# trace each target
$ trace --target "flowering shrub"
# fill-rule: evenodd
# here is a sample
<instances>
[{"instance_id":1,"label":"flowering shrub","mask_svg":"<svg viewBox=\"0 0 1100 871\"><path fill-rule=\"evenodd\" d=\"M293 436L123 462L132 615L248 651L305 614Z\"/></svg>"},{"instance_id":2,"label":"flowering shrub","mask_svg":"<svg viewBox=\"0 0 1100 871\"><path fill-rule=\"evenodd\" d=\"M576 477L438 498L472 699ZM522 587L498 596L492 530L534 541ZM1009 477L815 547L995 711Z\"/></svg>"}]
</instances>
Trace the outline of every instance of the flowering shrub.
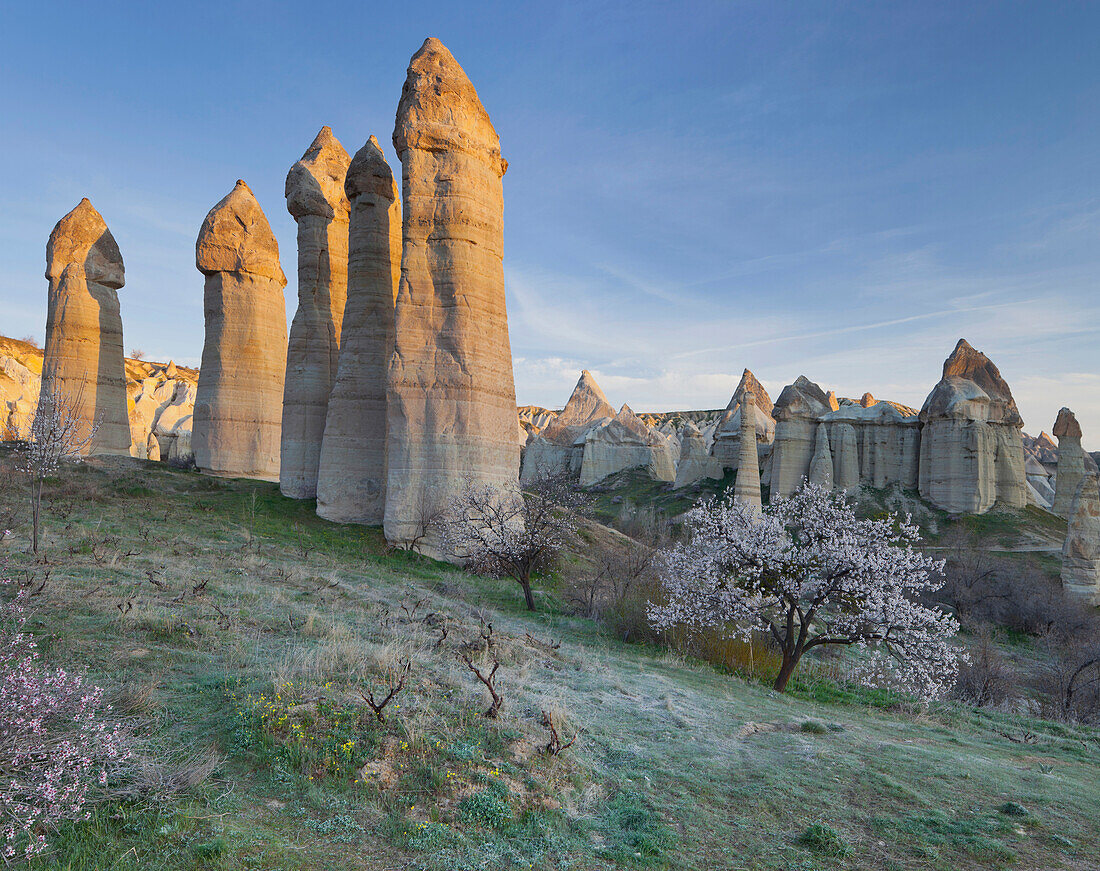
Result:
<instances>
[{"instance_id":1,"label":"flowering shrub","mask_svg":"<svg viewBox=\"0 0 1100 871\"><path fill-rule=\"evenodd\" d=\"M0 605L0 764L3 770L0 785L0 853L5 863L42 853L47 847L46 832L61 821L89 818L88 806L95 798L105 794L111 778L133 754L120 724L107 722L110 707L103 702L103 689L86 683L82 675L48 667L41 662L34 638L24 632L26 591L19 590ZM0 583L8 590L13 584L4 578Z\"/></svg>"},{"instance_id":2,"label":"flowering shrub","mask_svg":"<svg viewBox=\"0 0 1100 871\"><path fill-rule=\"evenodd\" d=\"M793 497L772 502L759 515L752 507L730 499L701 503L684 516L689 539L663 552L662 582L665 602L650 605L650 619L657 628L718 628L747 639L760 632L773 639L783 658L773 687L783 692L803 653L821 645L843 645L866 649L858 674L868 686L891 682L925 698L936 697L955 682L960 651L950 642L959 627L955 618L919 603L921 595L939 588L937 576L943 565L915 549L920 534L908 517L859 520L844 494L806 483Z\"/></svg>"}]
</instances>

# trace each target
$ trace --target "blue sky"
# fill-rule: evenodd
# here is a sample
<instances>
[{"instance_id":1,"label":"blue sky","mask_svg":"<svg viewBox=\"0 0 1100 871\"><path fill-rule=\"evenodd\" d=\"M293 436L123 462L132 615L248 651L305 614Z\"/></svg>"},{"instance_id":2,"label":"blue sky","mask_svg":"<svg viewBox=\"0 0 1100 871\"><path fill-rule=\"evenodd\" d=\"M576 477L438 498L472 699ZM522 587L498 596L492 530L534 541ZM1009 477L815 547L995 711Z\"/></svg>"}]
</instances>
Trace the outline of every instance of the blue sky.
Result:
<instances>
[{"instance_id":1,"label":"blue sky","mask_svg":"<svg viewBox=\"0 0 1100 871\"><path fill-rule=\"evenodd\" d=\"M203 216L241 177L252 186L280 241L290 314L296 302L294 225L282 198L285 173L326 123L351 153L375 133L394 164L390 134L408 59L428 34L441 38L468 72L500 134L505 158L505 268L518 401L553 406L563 404L582 366L592 370L612 401L643 410L724 407L746 365L775 393L801 373L844 395L872 394L918 407L938 379L943 359L961 335L994 359L1012 387L1030 433L1049 428L1062 404L1079 412L1087 446L1100 449L1100 3L790 2L644 3L66 3L4 4L0 29L0 162L0 334L42 336L45 317L44 245L54 223L86 195L103 214L124 252L128 285L120 292L127 344L158 358L197 363L203 341L202 278L193 265L193 244Z\"/></svg>"}]
</instances>

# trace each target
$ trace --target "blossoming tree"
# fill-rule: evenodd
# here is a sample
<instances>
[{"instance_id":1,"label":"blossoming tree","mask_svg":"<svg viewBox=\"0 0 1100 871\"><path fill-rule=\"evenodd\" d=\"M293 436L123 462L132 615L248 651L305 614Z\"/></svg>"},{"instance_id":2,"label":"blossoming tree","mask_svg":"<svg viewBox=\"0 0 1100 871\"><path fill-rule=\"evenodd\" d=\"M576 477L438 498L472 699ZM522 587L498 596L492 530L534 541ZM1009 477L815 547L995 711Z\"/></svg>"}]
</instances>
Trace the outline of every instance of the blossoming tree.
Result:
<instances>
[{"instance_id":1,"label":"blossoming tree","mask_svg":"<svg viewBox=\"0 0 1100 871\"><path fill-rule=\"evenodd\" d=\"M701 503L684 515L688 539L662 552L663 601L650 604L649 617L656 628L717 628L746 639L763 632L772 638L783 658L773 687L782 693L805 652L824 645L843 645L867 650L856 666L861 679L872 685L890 680L925 698L935 697L952 684L957 673L959 652L951 640L959 628L954 617L920 603L920 595L939 588L942 564L914 548L920 533L909 517L859 520L845 495L806 482L794 496L767 504L761 512L729 498Z\"/></svg>"},{"instance_id":2,"label":"blossoming tree","mask_svg":"<svg viewBox=\"0 0 1100 871\"><path fill-rule=\"evenodd\" d=\"M522 588L528 610L535 611L536 606L531 584L532 574L548 567L577 530L580 515L588 505L588 497L563 475L542 475L520 495L494 486L468 483L448 505L443 521L443 539L450 554L475 572L514 578Z\"/></svg>"}]
</instances>

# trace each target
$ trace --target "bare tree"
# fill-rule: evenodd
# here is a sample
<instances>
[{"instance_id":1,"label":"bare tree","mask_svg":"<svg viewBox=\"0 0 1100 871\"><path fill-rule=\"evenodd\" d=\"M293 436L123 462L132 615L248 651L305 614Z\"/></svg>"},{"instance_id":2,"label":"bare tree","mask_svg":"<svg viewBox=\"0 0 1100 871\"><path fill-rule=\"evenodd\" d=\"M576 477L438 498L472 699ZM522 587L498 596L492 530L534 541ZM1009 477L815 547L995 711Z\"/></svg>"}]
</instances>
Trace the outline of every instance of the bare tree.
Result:
<instances>
[{"instance_id":1,"label":"bare tree","mask_svg":"<svg viewBox=\"0 0 1100 871\"><path fill-rule=\"evenodd\" d=\"M146 353L144 350L135 348L131 350L129 355L132 359L141 361L145 359Z\"/></svg>"},{"instance_id":2,"label":"bare tree","mask_svg":"<svg viewBox=\"0 0 1100 871\"><path fill-rule=\"evenodd\" d=\"M559 553L576 532L581 514L587 507L589 498L564 475L540 476L522 495L493 485L478 485L468 482L460 493L450 502L443 525L444 543L451 554L475 572L515 579L522 588L527 608L532 611L537 610L531 585L532 575L551 566Z\"/></svg>"},{"instance_id":3,"label":"bare tree","mask_svg":"<svg viewBox=\"0 0 1100 871\"><path fill-rule=\"evenodd\" d=\"M18 442L22 471L28 476L31 486L32 520L33 531L32 540L33 551L37 554L39 549L40 509L45 480L56 472L64 461L81 462L91 446L99 427L99 421L89 421L81 411L83 407L84 388L83 383L71 393L55 392L43 384L37 412L26 438Z\"/></svg>"},{"instance_id":4,"label":"bare tree","mask_svg":"<svg viewBox=\"0 0 1100 871\"><path fill-rule=\"evenodd\" d=\"M402 549L420 553L429 534L441 531L447 514L447 504L434 489L422 489L418 493L413 508L413 517L414 525L412 535L396 544Z\"/></svg>"}]
</instances>

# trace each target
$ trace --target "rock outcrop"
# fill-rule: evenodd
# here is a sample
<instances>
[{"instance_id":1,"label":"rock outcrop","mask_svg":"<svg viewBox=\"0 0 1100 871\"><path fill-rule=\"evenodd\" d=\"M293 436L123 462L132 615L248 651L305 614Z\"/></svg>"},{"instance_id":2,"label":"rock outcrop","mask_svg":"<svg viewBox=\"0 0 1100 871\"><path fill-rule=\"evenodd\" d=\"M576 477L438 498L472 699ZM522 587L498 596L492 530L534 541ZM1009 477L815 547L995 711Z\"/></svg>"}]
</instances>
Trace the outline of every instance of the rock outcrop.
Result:
<instances>
[{"instance_id":1,"label":"rock outcrop","mask_svg":"<svg viewBox=\"0 0 1100 871\"><path fill-rule=\"evenodd\" d=\"M284 289L287 282L279 263L278 245L264 214L249 187L240 179L232 191L207 213L196 242L196 267L205 275L204 308L206 332L195 405L192 442L197 466L210 475L279 480L280 435L287 343Z\"/></svg>"},{"instance_id":2,"label":"rock outcrop","mask_svg":"<svg viewBox=\"0 0 1100 871\"><path fill-rule=\"evenodd\" d=\"M349 204L344 185L350 157L327 125L322 128L301 159L290 168L285 184L286 207L297 223L298 274L298 306L289 331L281 426L280 491L287 497L304 500L316 496L321 447L329 399L337 373L341 330L347 293Z\"/></svg>"},{"instance_id":3,"label":"rock outcrop","mask_svg":"<svg viewBox=\"0 0 1100 871\"><path fill-rule=\"evenodd\" d=\"M131 440L127 408L122 325L117 290L124 286L124 264L116 242L99 213L86 198L56 224L46 245L46 277L49 282L48 310L40 397L37 414L42 412L44 403L58 396L84 420L89 430L96 428L88 449L90 454L130 454Z\"/></svg>"},{"instance_id":4,"label":"rock outcrop","mask_svg":"<svg viewBox=\"0 0 1100 871\"><path fill-rule=\"evenodd\" d=\"M734 499L752 506L759 512L762 504L758 449L759 427L756 419L764 413L759 407L754 393L749 389L743 395L744 401L741 406L740 424L741 428L740 437L738 442L739 452L734 490Z\"/></svg>"},{"instance_id":5,"label":"rock outcrop","mask_svg":"<svg viewBox=\"0 0 1100 871\"><path fill-rule=\"evenodd\" d=\"M808 476L816 442L817 423L826 414L837 409L836 400L803 375L783 389L772 411L776 424L771 460L771 492L773 496L786 497L795 492L803 478Z\"/></svg>"},{"instance_id":6,"label":"rock outcrop","mask_svg":"<svg viewBox=\"0 0 1100 871\"><path fill-rule=\"evenodd\" d=\"M615 411L589 371L583 370L566 405L528 444L524 453L521 479L523 483L530 483L545 475L570 474L579 475L583 461L585 438L590 431L615 417Z\"/></svg>"},{"instance_id":7,"label":"rock outcrop","mask_svg":"<svg viewBox=\"0 0 1100 871\"><path fill-rule=\"evenodd\" d=\"M412 58L398 107L393 142L403 168L403 242L400 281L395 312L395 353L389 370L387 480L384 532L389 541L399 544L419 538L422 504L444 500L468 482L518 491L519 449L516 438L516 405L504 291L502 178L508 165L500 153L499 138L468 77L442 43L430 37ZM423 544L426 552L438 551L438 542L430 533Z\"/></svg>"},{"instance_id":8,"label":"rock outcrop","mask_svg":"<svg viewBox=\"0 0 1100 871\"><path fill-rule=\"evenodd\" d=\"M317 490L317 514L337 522L382 524L385 509L387 414L386 387L387 373L394 347L394 308L400 274L401 252L401 206L396 183L376 138L372 136L350 162L345 188L351 207L347 303L345 307L337 377L328 404Z\"/></svg>"},{"instance_id":9,"label":"rock outcrop","mask_svg":"<svg viewBox=\"0 0 1100 871\"><path fill-rule=\"evenodd\" d=\"M809 469L808 480L812 483L830 491L833 487L833 457L830 449L828 431L825 423L819 423L816 431L814 452Z\"/></svg>"},{"instance_id":10,"label":"rock outcrop","mask_svg":"<svg viewBox=\"0 0 1100 871\"><path fill-rule=\"evenodd\" d=\"M1072 505L1066 539L1063 546L1061 578L1064 590L1071 595L1090 604L1100 604L1100 485L1096 476L1087 474L1079 481Z\"/></svg>"},{"instance_id":11,"label":"rock outcrop","mask_svg":"<svg viewBox=\"0 0 1100 871\"><path fill-rule=\"evenodd\" d=\"M613 419L587 433L585 439L582 464L579 476L580 486L591 486L618 472L633 468L644 468L651 478L658 481L674 482L676 476L675 463L669 442L663 435L647 425L625 404Z\"/></svg>"},{"instance_id":12,"label":"rock outcrop","mask_svg":"<svg viewBox=\"0 0 1100 871\"><path fill-rule=\"evenodd\" d=\"M1080 482L1086 473L1086 458L1081 444L1082 430L1073 413L1070 409L1063 407L1059 412L1052 432L1058 440L1057 461L1054 499L1052 507L1053 513L1069 519Z\"/></svg>"},{"instance_id":13,"label":"rock outcrop","mask_svg":"<svg viewBox=\"0 0 1100 871\"><path fill-rule=\"evenodd\" d=\"M911 489L917 488L920 456L920 421L918 411L896 403L874 400L868 393L857 403L847 399L841 401L837 410L829 412L823 417L833 449L835 487L847 490L859 485L880 489L895 484Z\"/></svg>"},{"instance_id":14,"label":"rock outcrop","mask_svg":"<svg viewBox=\"0 0 1100 871\"><path fill-rule=\"evenodd\" d=\"M759 413L754 415L757 428L757 440L759 444L771 447L775 433L775 421L771 414L772 402L767 392L751 371L746 368L736 389L725 411L714 432L711 454L716 458L724 469L736 469L740 453L741 407L745 394L753 395Z\"/></svg>"},{"instance_id":15,"label":"rock outcrop","mask_svg":"<svg viewBox=\"0 0 1100 871\"><path fill-rule=\"evenodd\" d=\"M709 455L703 434L694 422L688 421L680 434L680 454L676 465L675 488L679 489L694 483L704 478L721 479L724 473L720 463L716 458Z\"/></svg>"},{"instance_id":16,"label":"rock outcrop","mask_svg":"<svg viewBox=\"0 0 1100 871\"><path fill-rule=\"evenodd\" d=\"M1022 422L1009 388L994 364L962 339L944 365L942 378L927 399L920 413L923 428L921 433L919 483L921 495L942 509L954 513L983 513L998 503L1011 508L1024 507L1027 503L1023 445L1021 434Z\"/></svg>"}]
</instances>

